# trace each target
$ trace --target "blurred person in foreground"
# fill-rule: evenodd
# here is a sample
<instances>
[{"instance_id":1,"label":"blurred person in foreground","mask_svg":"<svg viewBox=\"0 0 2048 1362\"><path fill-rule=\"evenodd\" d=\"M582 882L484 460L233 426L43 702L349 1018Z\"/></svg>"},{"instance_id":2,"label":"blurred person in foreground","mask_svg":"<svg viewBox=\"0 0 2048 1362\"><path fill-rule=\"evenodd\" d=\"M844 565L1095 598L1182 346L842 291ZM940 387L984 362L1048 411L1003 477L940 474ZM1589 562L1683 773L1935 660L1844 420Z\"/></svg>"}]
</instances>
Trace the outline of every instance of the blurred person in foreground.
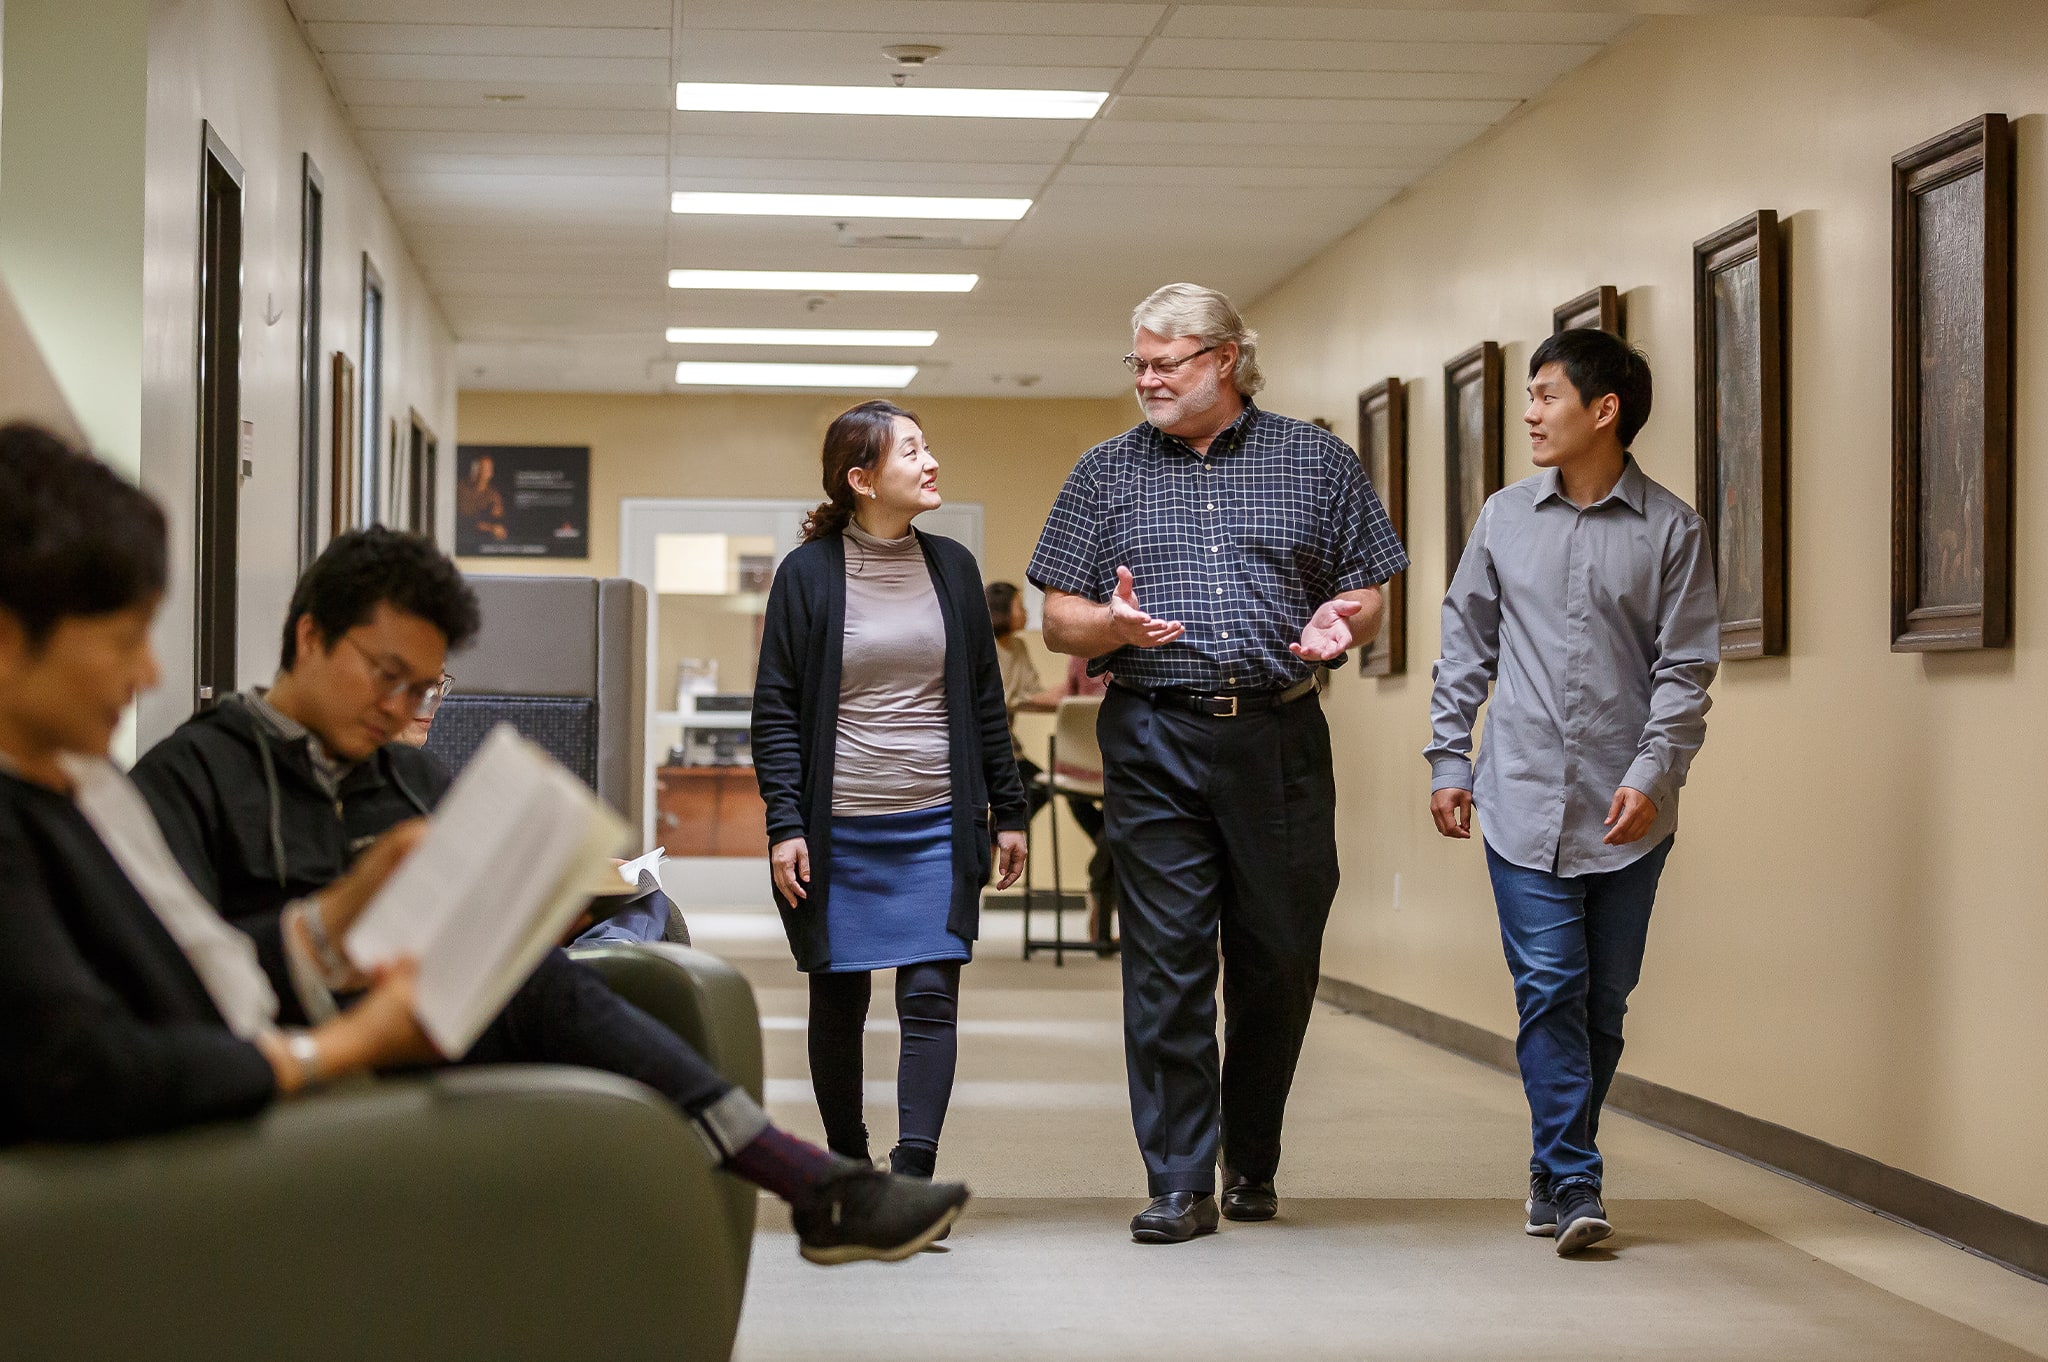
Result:
<instances>
[{"instance_id":1,"label":"blurred person in foreground","mask_svg":"<svg viewBox=\"0 0 2048 1362\"><path fill-rule=\"evenodd\" d=\"M404 964L365 978L333 948L425 827L410 819L358 849L334 877L247 923L261 943L224 921L175 854L148 801L106 758L113 732L129 703L159 678L149 633L166 577L166 523L157 505L98 462L31 426L0 428L0 1141L119 1139L245 1115L348 1074L442 1062L414 1021L414 971ZM465 1061L536 1059L588 1064L642 1080L670 1099L725 1168L791 1200L805 1256L824 1262L906 1255L944 1231L964 1200L841 1162L770 1125L761 1110L671 1033L613 996L610 1028L577 1028L547 1010L554 993L528 983ZM443 650L414 628L406 640L408 676L366 670L364 703L332 759L362 758L368 737L395 735L440 667ZM232 798L263 800L263 776L235 780ZM331 664L345 640L315 637ZM351 642L374 659L375 632Z\"/></svg>"}]
</instances>

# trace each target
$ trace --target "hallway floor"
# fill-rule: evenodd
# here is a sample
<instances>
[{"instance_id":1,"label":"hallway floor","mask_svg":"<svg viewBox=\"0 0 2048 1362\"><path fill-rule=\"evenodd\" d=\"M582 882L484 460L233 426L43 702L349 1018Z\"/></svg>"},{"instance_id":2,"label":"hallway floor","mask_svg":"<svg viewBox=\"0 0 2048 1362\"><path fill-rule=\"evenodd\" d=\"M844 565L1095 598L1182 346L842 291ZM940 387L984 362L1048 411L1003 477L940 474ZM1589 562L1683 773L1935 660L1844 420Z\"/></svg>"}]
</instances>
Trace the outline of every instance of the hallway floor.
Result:
<instances>
[{"instance_id":1,"label":"hallway floor","mask_svg":"<svg viewBox=\"0 0 2048 1362\"><path fill-rule=\"evenodd\" d=\"M2048 1288L1804 1186L1618 1115L1603 1130L1616 1239L1570 1262L1520 1232L1526 1117L1513 1080L1358 1017L1319 1008L1294 1091L1279 1219L1173 1247L1132 1244L1125 1225L1144 1199L1123 1084L1116 962L1016 960L1016 915L990 913L980 961L965 974L960 1076L939 1161L941 1175L968 1180L977 1197L948 1243L906 1263L821 1270L799 1260L780 1204L766 1199L737 1355L744 1362L828 1359L1364 1359L1613 1358L1983 1362L2048 1356ZM771 913L696 913L690 916L700 944L738 962L755 984L766 1029L770 1108L795 1131L822 1138L806 1075L803 990ZM868 1120L878 1154L893 1142L895 1024L885 988L879 987L868 1040Z\"/></svg>"}]
</instances>

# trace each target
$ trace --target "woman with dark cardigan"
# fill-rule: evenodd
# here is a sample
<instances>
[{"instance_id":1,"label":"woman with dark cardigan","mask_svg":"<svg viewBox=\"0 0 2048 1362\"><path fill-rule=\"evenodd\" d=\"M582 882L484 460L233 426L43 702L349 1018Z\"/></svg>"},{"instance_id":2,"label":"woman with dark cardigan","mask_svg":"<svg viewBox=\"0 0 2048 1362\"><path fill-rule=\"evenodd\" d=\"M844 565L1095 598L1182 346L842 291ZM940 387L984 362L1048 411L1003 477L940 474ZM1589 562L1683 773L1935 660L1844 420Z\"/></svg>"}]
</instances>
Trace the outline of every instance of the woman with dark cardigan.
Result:
<instances>
[{"instance_id":1,"label":"woman with dark cardigan","mask_svg":"<svg viewBox=\"0 0 2048 1362\"><path fill-rule=\"evenodd\" d=\"M900 1029L899 1140L891 1155L892 1171L930 1177L956 1068L959 977L977 934L981 892L999 852L1002 888L1023 871L1027 801L1012 754L1000 672L977 564L962 544L912 529L916 515L938 507L937 466L914 414L875 400L844 412L829 428L822 453L825 500L806 520L804 541L778 567L767 606L753 709L753 754L767 813L774 891L797 964L810 978L809 1058L830 1149L851 1158L870 1158L862 1109L863 1033L875 969L894 969Z\"/></svg>"}]
</instances>

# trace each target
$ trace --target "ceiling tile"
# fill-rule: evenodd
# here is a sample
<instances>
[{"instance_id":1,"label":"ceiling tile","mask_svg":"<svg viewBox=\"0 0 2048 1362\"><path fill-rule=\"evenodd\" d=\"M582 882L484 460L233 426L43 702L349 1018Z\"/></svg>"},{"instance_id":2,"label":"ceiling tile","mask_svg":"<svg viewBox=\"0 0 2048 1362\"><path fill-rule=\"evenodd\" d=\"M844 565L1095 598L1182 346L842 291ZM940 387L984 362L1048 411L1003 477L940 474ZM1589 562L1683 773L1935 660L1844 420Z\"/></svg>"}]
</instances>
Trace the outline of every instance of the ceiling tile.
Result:
<instances>
[{"instance_id":1,"label":"ceiling tile","mask_svg":"<svg viewBox=\"0 0 2048 1362\"><path fill-rule=\"evenodd\" d=\"M823 5L814 0L690 0L683 19L686 31L726 29L865 33L912 30L933 40L947 35L1012 33L1074 36L1149 35L1168 6L1148 3L998 3L969 0L837 0Z\"/></svg>"},{"instance_id":2,"label":"ceiling tile","mask_svg":"<svg viewBox=\"0 0 2048 1362\"><path fill-rule=\"evenodd\" d=\"M352 109L364 105L479 109L509 114L546 108L601 110L651 110L661 114L673 104L673 93L661 85L522 83L510 88L506 82L476 83L424 80L397 81L336 78L336 88L344 103ZM524 99L512 108L495 105L485 96L502 93L520 93Z\"/></svg>"},{"instance_id":3,"label":"ceiling tile","mask_svg":"<svg viewBox=\"0 0 2048 1362\"><path fill-rule=\"evenodd\" d=\"M668 53L672 33L666 24L658 28L509 26L484 24L434 25L419 23L320 23L308 25L309 35L318 49L325 54L362 54L637 57Z\"/></svg>"},{"instance_id":4,"label":"ceiling tile","mask_svg":"<svg viewBox=\"0 0 2048 1362\"><path fill-rule=\"evenodd\" d=\"M1453 125L1474 128L1489 126L1515 109L1518 100L1434 100L1234 98L1171 98L1148 96L1118 96L1106 107L1102 117L1109 122L1242 123L1276 124L1281 130L1298 123L1328 124L1341 122L1379 127L1409 124Z\"/></svg>"},{"instance_id":5,"label":"ceiling tile","mask_svg":"<svg viewBox=\"0 0 2048 1362\"><path fill-rule=\"evenodd\" d=\"M1177 6L1162 31L1171 38L1298 39L1425 43L1453 42L1606 44L1635 24L1635 16L1624 13L1557 13L1505 12L1470 9L1424 9L1358 5L1299 7L1281 5L1185 4Z\"/></svg>"},{"instance_id":6,"label":"ceiling tile","mask_svg":"<svg viewBox=\"0 0 2048 1362\"><path fill-rule=\"evenodd\" d=\"M1178 97L1360 98L1521 100L1533 97L1554 83L1554 76L1544 71L1469 73L1389 71L1318 71L1147 67L1133 71L1120 88L1120 96L1151 95Z\"/></svg>"},{"instance_id":7,"label":"ceiling tile","mask_svg":"<svg viewBox=\"0 0 2048 1362\"><path fill-rule=\"evenodd\" d=\"M646 90L665 103L674 96L668 84L670 66L665 41L656 56L626 57L528 56L379 53L336 53L326 59L327 68L340 82L464 82L490 85L499 90L523 91L538 85L608 85Z\"/></svg>"},{"instance_id":8,"label":"ceiling tile","mask_svg":"<svg viewBox=\"0 0 2048 1362\"><path fill-rule=\"evenodd\" d=\"M346 22L447 25L486 23L501 26L610 27L670 28L672 17L670 0L289 0L293 11L303 23Z\"/></svg>"},{"instance_id":9,"label":"ceiling tile","mask_svg":"<svg viewBox=\"0 0 2048 1362\"><path fill-rule=\"evenodd\" d=\"M1248 39L1161 39L1148 45L1141 65L1148 67L1325 71L1392 71L1454 73L1546 74L1552 80L1598 53L1595 44L1434 43L1362 42Z\"/></svg>"}]
</instances>

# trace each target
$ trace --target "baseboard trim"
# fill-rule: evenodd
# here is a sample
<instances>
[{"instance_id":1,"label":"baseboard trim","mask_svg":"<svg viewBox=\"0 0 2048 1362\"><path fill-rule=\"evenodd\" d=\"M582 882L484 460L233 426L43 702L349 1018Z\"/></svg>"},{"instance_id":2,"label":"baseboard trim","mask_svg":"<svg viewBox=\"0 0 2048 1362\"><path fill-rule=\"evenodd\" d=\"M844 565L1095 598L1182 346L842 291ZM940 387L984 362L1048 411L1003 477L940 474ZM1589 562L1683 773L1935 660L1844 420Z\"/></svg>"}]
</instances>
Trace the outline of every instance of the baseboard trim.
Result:
<instances>
[{"instance_id":1,"label":"baseboard trim","mask_svg":"<svg viewBox=\"0 0 2048 1362\"><path fill-rule=\"evenodd\" d=\"M1820 1139L1629 1074L1618 1074L1610 1091L1609 1106L1667 1131L1805 1183L1848 1202L1928 1234L2036 1280L2048 1282L2048 1226ZM1321 1000L1497 1070L1517 1073L1512 1039L1355 983L1324 976L1318 993Z\"/></svg>"}]
</instances>

